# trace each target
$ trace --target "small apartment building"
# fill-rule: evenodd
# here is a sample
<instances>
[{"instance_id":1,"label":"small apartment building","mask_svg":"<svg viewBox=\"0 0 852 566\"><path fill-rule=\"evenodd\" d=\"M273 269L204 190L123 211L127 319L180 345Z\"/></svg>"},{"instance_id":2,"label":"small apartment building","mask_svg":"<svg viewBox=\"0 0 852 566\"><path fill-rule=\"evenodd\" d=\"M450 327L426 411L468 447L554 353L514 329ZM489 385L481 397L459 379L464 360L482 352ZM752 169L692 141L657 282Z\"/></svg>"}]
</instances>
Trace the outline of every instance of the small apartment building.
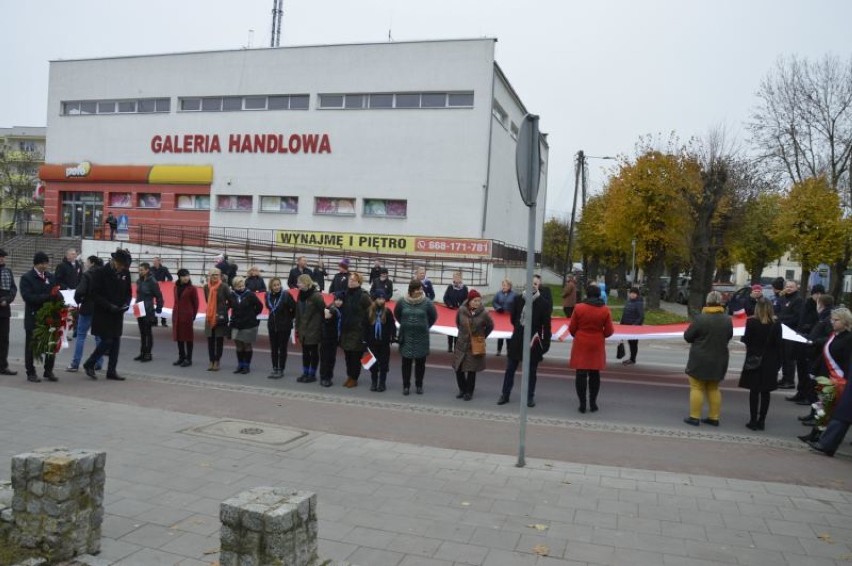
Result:
<instances>
[{"instance_id":1,"label":"small apartment building","mask_svg":"<svg viewBox=\"0 0 852 566\"><path fill-rule=\"evenodd\" d=\"M56 61L50 62L47 159L41 175L47 190L45 216L59 224L59 233L92 238L108 212L122 217L131 228L152 223L174 226L267 228L281 244L373 251L380 254L419 253L490 257L493 240L526 247L526 213L517 190L514 157L518 126L527 110L494 59L495 39L459 40L273 48ZM539 200L538 242L545 214L547 146L542 137L543 172ZM74 216L81 202L97 222L82 225Z\"/></svg>"},{"instance_id":2,"label":"small apartment building","mask_svg":"<svg viewBox=\"0 0 852 566\"><path fill-rule=\"evenodd\" d=\"M11 197L7 187L3 186L3 197L0 203L0 224L5 229L11 229L17 232L38 232L42 230L41 217L41 191L37 182L32 182L30 187L24 187L24 193L19 193L17 199ZM17 159L36 166L44 161L46 138L46 127L14 127L0 128L0 153L4 161L12 162ZM11 165L8 173L12 176L36 177L36 170L25 171Z\"/></svg>"}]
</instances>

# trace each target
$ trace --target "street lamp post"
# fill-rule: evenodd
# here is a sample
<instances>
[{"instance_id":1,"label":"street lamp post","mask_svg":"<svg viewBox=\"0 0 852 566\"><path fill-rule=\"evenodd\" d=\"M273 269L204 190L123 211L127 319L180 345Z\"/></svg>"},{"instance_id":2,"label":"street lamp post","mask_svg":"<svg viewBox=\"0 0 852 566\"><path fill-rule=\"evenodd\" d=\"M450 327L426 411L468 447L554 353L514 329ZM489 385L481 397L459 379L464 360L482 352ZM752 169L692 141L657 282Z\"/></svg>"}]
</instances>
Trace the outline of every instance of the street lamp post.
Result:
<instances>
[{"instance_id":1,"label":"street lamp post","mask_svg":"<svg viewBox=\"0 0 852 566\"><path fill-rule=\"evenodd\" d=\"M632 256L631 279L631 286L636 287L636 277L637 275L635 266L636 248L636 238L634 237L631 242L632 250Z\"/></svg>"},{"instance_id":2,"label":"street lamp post","mask_svg":"<svg viewBox=\"0 0 852 566\"><path fill-rule=\"evenodd\" d=\"M584 210L587 198L587 159L616 160L616 157L610 156L590 156L585 154L583 150L579 150L576 155L575 166L575 185L568 239L568 246L566 254L566 271L563 277L563 286L568 274L568 270L573 267L573 254L574 232L577 209L578 193L582 196L581 203ZM585 254L583 254L583 266L584 276L587 269Z\"/></svg>"}]
</instances>

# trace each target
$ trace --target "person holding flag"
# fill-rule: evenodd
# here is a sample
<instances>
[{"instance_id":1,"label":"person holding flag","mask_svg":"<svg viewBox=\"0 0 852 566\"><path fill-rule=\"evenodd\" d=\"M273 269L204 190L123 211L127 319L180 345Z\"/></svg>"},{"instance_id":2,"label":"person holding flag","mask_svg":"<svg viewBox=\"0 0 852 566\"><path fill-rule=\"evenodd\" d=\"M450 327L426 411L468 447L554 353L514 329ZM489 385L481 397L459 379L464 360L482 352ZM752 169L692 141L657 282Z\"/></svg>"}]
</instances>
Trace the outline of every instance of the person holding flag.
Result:
<instances>
[{"instance_id":1,"label":"person holding flag","mask_svg":"<svg viewBox=\"0 0 852 566\"><path fill-rule=\"evenodd\" d=\"M386 295L383 289L378 288L372 292L373 301L368 310L367 323L365 330L365 340L368 350L366 360L362 359L362 365L371 372L371 384L370 391L377 392L382 392L386 390L386 381L389 368L390 348L391 343L396 340L396 322L392 312L386 306ZM410 390L404 387L403 394L408 395ZM422 385L419 392L422 393Z\"/></svg>"}]
</instances>

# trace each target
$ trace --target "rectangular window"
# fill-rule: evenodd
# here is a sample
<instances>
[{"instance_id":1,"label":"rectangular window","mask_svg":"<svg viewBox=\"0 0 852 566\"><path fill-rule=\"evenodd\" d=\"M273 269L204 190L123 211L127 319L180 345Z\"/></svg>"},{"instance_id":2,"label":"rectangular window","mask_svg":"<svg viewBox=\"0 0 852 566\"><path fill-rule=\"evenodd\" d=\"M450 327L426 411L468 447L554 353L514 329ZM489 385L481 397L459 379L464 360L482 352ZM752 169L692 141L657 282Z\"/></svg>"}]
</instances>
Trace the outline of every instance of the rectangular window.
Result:
<instances>
[{"instance_id":1,"label":"rectangular window","mask_svg":"<svg viewBox=\"0 0 852 566\"><path fill-rule=\"evenodd\" d=\"M104 114L115 113L116 109L116 101L102 101L98 103L98 107L97 109L99 114Z\"/></svg>"},{"instance_id":2,"label":"rectangular window","mask_svg":"<svg viewBox=\"0 0 852 566\"><path fill-rule=\"evenodd\" d=\"M510 129L511 135L513 139L517 140L519 133L519 128L517 124L516 124L512 121L510 124Z\"/></svg>"},{"instance_id":3,"label":"rectangular window","mask_svg":"<svg viewBox=\"0 0 852 566\"><path fill-rule=\"evenodd\" d=\"M159 98L161 99L156 99L155 110L157 112L170 112L170 106L171 98Z\"/></svg>"},{"instance_id":4,"label":"rectangular window","mask_svg":"<svg viewBox=\"0 0 852 566\"><path fill-rule=\"evenodd\" d=\"M243 101L242 97L224 97L223 100L223 105L222 107L223 111L235 111L242 110L242 105Z\"/></svg>"},{"instance_id":5,"label":"rectangular window","mask_svg":"<svg viewBox=\"0 0 852 566\"><path fill-rule=\"evenodd\" d=\"M206 195L176 195L176 208L180 210L210 210L210 196Z\"/></svg>"},{"instance_id":6,"label":"rectangular window","mask_svg":"<svg viewBox=\"0 0 852 566\"><path fill-rule=\"evenodd\" d=\"M494 117L505 127L508 116L506 112L498 102L494 99L493 104L492 112Z\"/></svg>"},{"instance_id":7,"label":"rectangular window","mask_svg":"<svg viewBox=\"0 0 852 566\"><path fill-rule=\"evenodd\" d=\"M365 96L358 94L346 94L345 97L345 108L350 109L360 109L365 107Z\"/></svg>"},{"instance_id":8,"label":"rectangular window","mask_svg":"<svg viewBox=\"0 0 852 566\"><path fill-rule=\"evenodd\" d=\"M288 109L289 105L289 96L269 96L268 99L268 110L284 110Z\"/></svg>"},{"instance_id":9,"label":"rectangular window","mask_svg":"<svg viewBox=\"0 0 852 566\"><path fill-rule=\"evenodd\" d=\"M153 113L156 108L156 103L154 99L143 99L138 101L137 111L140 113Z\"/></svg>"},{"instance_id":10,"label":"rectangular window","mask_svg":"<svg viewBox=\"0 0 852 566\"><path fill-rule=\"evenodd\" d=\"M137 104L135 100L133 101L118 101L118 113L135 113Z\"/></svg>"},{"instance_id":11,"label":"rectangular window","mask_svg":"<svg viewBox=\"0 0 852 566\"><path fill-rule=\"evenodd\" d=\"M370 94L369 97L369 104L370 108L393 108L393 94Z\"/></svg>"},{"instance_id":12,"label":"rectangular window","mask_svg":"<svg viewBox=\"0 0 852 566\"><path fill-rule=\"evenodd\" d=\"M446 107L447 93L422 93L422 108L442 108Z\"/></svg>"},{"instance_id":13,"label":"rectangular window","mask_svg":"<svg viewBox=\"0 0 852 566\"><path fill-rule=\"evenodd\" d=\"M119 193L110 193L109 198L109 206L119 208L128 208L132 207L132 197L130 192L121 192Z\"/></svg>"},{"instance_id":14,"label":"rectangular window","mask_svg":"<svg viewBox=\"0 0 852 566\"><path fill-rule=\"evenodd\" d=\"M217 195L217 210L222 211L234 211L249 212L253 210L253 197L250 195Z\"/></svg>"},{"instance_id":15,"label":"rectangular window","mask_svg":"<svg viewBox=\"0 0 852 566\"><path fill-rule=\"evenodd\" d=\"M344 96L342 95L325 95L321 94L319 97L319 108L343 108Z\"/></svg>"},{"instance_id":16,"label":"rectangular window","mask_svg":"<svg viewBox=\"0 0 852 566\"><path fill-rule=\"evenodd\" d=\"M407 200L377 199L364 199L364 216L379 217L405 218L407 215Z\"/></svg>"},{"instance_id":17,"label":"rectangular window","mask_svg":"<svg viewBox=\"0 0 852 566\"><path fill-rule=\"evenodd\" d=\"M320 215L334 215L355 216L355 198L315 197L314 202L314 213Z\"/></svg>"},{"instance_id":18,"label":"rectangular window","mask_svg":"<svg viewBox=\"0 0 852 566\"><path fill-rule=\"evenodd\" d=\"M74 101L72 102L66 102L62 103L62 115L80 115L80 101Z\"/></svg>"},{"instance_id":19,"label":"rectangular window","mask_svg":"<svg viewBox=\"0 0 852 566\"><path fill-rule=\"evenodd\" d=\"M245 110L265 110L267 105L267 97L246 97L245 99L244 106Z\"/></svg>"},{"instance_id":20,"label":"rectangular window","mask_svg":"<svg viewBox=\"0 0 852 566\"><path fill-rule=\"evenodd\" d=\"M420 96L422 96L418 93L416 94L396 94L396 108L420 108Z\"/></svg>"},{"instance_id":21,"label":"rectangular window","mask_svg":"<svg viewBox=\"0 0 852 566\"><path fill-rule=\"evenodd\" d=\"M86 115L96 114L97 103L94 101L84 101L80 103L80 113Z\"/></svg>"},{"instance_id":22,"label":"rectangular window","mask_svg":"<svg viewBox=\"0 0 852 566\"><path fill-rule=\"evenodd\" d=\"M200 111L201 107L201 98L184 98L180 100L180 109L183 111Z\"/></svg>"},{"instance_id":23,"label":"rectangular window","mask_svg":"<svg viewBox=\"0 0 852 566\"><path fill-rule=\"evenodd\" d=\"M450 93L448 96L448 107L473 107L474 97L473 92L469 93Z\"/></svg>"},{"instance_id":24,"label":"rectangular window","mask_svg":"<svg viewBox=\"0 0 852 566\"><path fill-rule=\"evenodd\" d=\"M138 208L161 208L161 193L140 193L138 196Z\"/></svg>"},{"instance_id":25,"label":"rectangular window","mask_svg":"<svg viewBox=\"0 0 852 566\"><path fill-rule=\"evenodd\" d=\"M222 97L211 97L207 98L201 98L201 109L203 112L214 111L221 111L222 107Z\"/></svg>"},{"instance_id":26,"label":"rectangular window","mask_svg":"<svg viewBox=\"0 0 852 566\"><path fill-rule=\"evenodd\" d=\"M309 95L290 95L290 104L289 108L292 110L309 110Z\"/></svg>"},{"instance_id":27,"label":"rectangular window","mask_svg":"<svg viewBox=\"0 0 852 566\"><path fill-rule=\"evenodd\" d=\"M298 212L298 197L290 196L283 197L279 196L260 196L260 211L263 212L288 213L294 214Z\"/></svg>"}]
</instances>

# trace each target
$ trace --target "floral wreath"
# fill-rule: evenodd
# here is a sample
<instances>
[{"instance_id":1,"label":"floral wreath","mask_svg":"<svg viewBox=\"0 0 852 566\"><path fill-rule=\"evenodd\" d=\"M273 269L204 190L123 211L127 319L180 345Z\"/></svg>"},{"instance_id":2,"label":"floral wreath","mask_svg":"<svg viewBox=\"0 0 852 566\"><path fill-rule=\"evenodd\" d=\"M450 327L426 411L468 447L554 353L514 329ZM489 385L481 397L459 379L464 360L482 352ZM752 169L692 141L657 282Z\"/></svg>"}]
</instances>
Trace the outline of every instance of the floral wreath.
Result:
<instances>
[{"instance_id":1,"label":"floral wreath","mask_svg":"<svg viewBox=\"0 0 852 566\"><path fill-rule=\"evenodd\" d=\"M74 324L73 309L66 305L63 297L59 291L59 286L55 286L51 289L49 298L39 309L35 316L35 328L33 332L32 351L34 360L40 363L48 356L55 356L63 346L67 346L67 333L73 329Z\"/></svg>"},{"instance_id":2,"label":"floral wreath","mask_svg":"<svg viewBox=\"0 0 852 566\"><path fill-rule=\"evenodd\" d=\"M815 377L816 385L815 389L818 395L818 401L812 405L815 412L816 425L820 431L824 431L847 384L847 380L840 377Z\"/></svg>"}]
</instances>

